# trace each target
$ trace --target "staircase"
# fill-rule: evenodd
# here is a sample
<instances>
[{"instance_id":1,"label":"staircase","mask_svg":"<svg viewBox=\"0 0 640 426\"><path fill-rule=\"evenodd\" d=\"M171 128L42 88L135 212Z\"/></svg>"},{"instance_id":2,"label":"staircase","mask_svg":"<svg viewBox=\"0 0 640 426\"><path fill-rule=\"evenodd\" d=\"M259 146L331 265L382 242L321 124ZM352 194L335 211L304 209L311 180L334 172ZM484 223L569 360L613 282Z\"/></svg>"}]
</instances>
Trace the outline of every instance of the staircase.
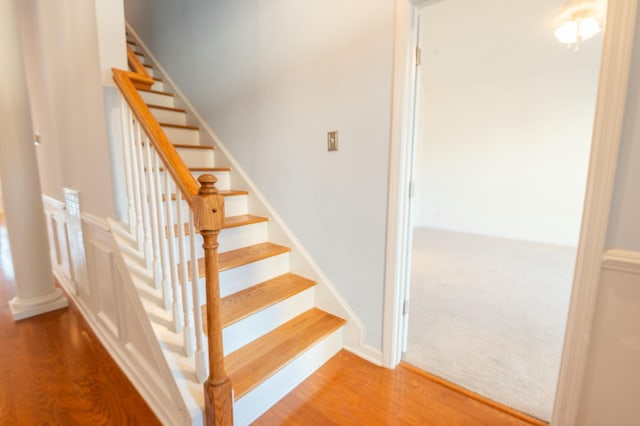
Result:
<instances>
[{"instance_id":1,"label":"staircase","mask_svg":"<svg viewBox=\"0 0 640 426\"><path fill-rule=\"evenodd\" d=\"M291 248L269 241L269 218L251 214L251 193L233 188L234 170L228 167L216 167L214 147L203 143L204 138L200 129L192 125L188 111L179 107L179 101L135 40L128 36L127 45L154 81L150 89L138 89L138 93L192 175L197 178L203 175L215 175L218 194L224 196L224 220L218 238L218 257L220 292L220 311L225 369L233 389L234 424L243 425L253 421L343 347L342 333L345 320L315 307L315 282L295 273L290 266ZM162 350L188 411L192 425L205 422L203 384L208 375L205 267L201 237L196 232L187 201L169 181L168 171L160 161L153 159L137 168L148 187L133 192L129 184L130 219L128 224L110 222L113 234ZM138 149L142 158L148 140L142 134ZM140 229L139 221L151 221L155 227ZM160 196L154 196L153 186L168 190Z\"/></svg>"}]
</instances>

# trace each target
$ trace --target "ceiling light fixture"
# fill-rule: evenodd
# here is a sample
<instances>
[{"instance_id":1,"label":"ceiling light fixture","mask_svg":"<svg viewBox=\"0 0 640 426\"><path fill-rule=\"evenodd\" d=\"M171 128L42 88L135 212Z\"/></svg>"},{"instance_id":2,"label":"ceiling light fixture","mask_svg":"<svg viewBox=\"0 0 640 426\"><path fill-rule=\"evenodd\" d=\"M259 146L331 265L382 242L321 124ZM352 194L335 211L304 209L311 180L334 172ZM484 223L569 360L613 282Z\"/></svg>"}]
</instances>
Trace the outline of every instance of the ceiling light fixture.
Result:
<instances>
[{"instance_id":1,"label":"ceiling light fixture","mask_svg":"<svg viewBox=\"0 0 640 426\"><path fill-rule=\"evenodd\" d=\"M564 44L577 50L581 42L586 40L602 31L604 20L604 1L584 0L571 0L565 4L562 11L556 16L556 29L554 33L559 42Z\"/></svg>"}]
</instances>

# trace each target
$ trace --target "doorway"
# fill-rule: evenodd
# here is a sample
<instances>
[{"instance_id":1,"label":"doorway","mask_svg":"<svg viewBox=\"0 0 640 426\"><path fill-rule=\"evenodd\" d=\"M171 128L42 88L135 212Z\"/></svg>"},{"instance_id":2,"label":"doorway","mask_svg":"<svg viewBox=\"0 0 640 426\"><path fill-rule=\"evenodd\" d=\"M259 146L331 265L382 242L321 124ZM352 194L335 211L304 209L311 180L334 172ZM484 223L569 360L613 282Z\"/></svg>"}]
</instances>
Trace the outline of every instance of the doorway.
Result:
<instances>
[{"instance_id":1,"label":"doorway","mask_svg":"<svg viewBox=\"0 0 640 426\"><path fill-rule=\"evenodd\" d=\"M576 50L569 50L554 39L551 18L564 2L556 0L512 2L501 0L478 2L470 0L445 0L426 4L417 13L421 64L416 73L415 155L413 211L410 219L413 241L409 307L406 361L489 398L545 420L551 416L579 236L598 81L601 35L585 42Z\"/></svg>"}]
</instances>

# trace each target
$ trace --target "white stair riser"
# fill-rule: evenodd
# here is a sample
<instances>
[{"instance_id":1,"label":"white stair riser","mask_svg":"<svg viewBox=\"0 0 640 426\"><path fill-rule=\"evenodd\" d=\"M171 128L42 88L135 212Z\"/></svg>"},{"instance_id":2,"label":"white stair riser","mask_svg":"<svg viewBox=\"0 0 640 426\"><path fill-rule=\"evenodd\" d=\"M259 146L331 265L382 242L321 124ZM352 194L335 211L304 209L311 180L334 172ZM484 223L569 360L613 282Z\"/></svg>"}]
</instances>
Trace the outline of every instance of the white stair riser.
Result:
<instances>
[{"instance_id":1,"label":"white stair riser","mask_svg":"<svg viewBox=\"0 0 640 426\"><path fill-rule=\"evenodd\" d=\"M192 176L197 180L200 175L207 174L213 175L218 179L215 185L218 190L227 190L231 189L230 178L230 173L227 171L193 171Z\"/></svg>"},{"instance_id":2,"label":"white stair riser","mask_svg":"<svg viewBox=\"0 0 640 426\"><path fill-rule=\"evenodd\" d=\"M183 160L187 167L214 167L214 151L212 150L195 149L189 148L176 147L177 152Z\"/></svg>"},{"instance_id":3,"label":"white stair riser","mask_svg":"<svg viewBox=\"0 0 640 426\"><path fill-rule=\"evenodd\" d=\"M152 113L158 122L171 123L169 124L186 125L186 113L176 111L154 108L150 108L151 113Z\"/></svg>"},{"instance_id":4,"label":"white stair riser","mask_svg":"<svg viewBox=\"0 0 640 426\"><path fill-rule=\"evenodd\" d=\"M208 174L216 177L217 181L215 185L217 189L222 191L230 189L230 176L228 171L209 171L205 172L192 172L192 176L197 180L200 175Z\"/></svg>"},{"instance_id":5,"label":"white stair riser","mask_svg":"<svg viewBox=\"0 0 640 426\"><path fill-rule=\"evenodd\" d=\"M341 349L343 344L342 327L312 347L250 392L234 403L234 425L239 426L247 425L254 421L267 410L325 363Z\"/></svg>"},{"instance_id":6,"label":"white stair riser","mask_svg":"<svg viewBox=\"0 0 640 426\"><path fill-rule=\"evenodd\" d=\"M225 356L276 328L299 315L314 307L314 289L310 288L306 290L254 314L223 329L223 344Z\"/></svg>"},{"instance_id":7,"label":"white stair riser","mask_svg":"<svg viewBox=\"0 0 640 426\"><path fill-rule=\"evenodd\" d=\"M285 253L280 255L271 257L239 267L220 272L221 297L225 297L229 295L245 289L257 284L274 278L285 273L289 272L289 254ZM200 286L201 293L204 297L204 279L201 279Z\"/></svg>"},{"instance_id":8,"label":"white stair riser","mask_svg":"<svg viewBox=\"0 0 640 426\"><path fill-rule=\"evenodd\" d=\"M174 107L174 97L166 95L155 93L143 91L138 91L145 103L149 104L162 106L167 107Z\"/></svg>"},{"instance_id":9,"label":"white stair riser","mask_svg":"<svg viewBox=\"0 0 640 426\"><path fill-rule=\"evenodd\" d=\"M221 230L218 241L219 243L219 252L229 251L267 241L267 222L248 225L225 229ZM204 251L202 247L202 240L200 236L196 236L196 258L200 258L204 256ZM174 252L177 256L179 252L179 237L174 235L171 243L174 244ZM190 258L190 246L189 235L185 235L186 253L188 258Z\"/></svg>"},{"instance_id":10,"label":"white stair riser","mask_svg":"<svg viewBox=\"0 0 640 426\"><path fill-rule=\"evenodd\" d=\"M133 51L133 52L137 52L138 50L138 46L133 44L127 43L127 47Z\"/></svg>"},{"instance_id":11,"label":"white stair riser","mask_svg":"<svg viewBox=\"0 0 640 426\"><path fill-rule=\"evenodd\" d=\"M241 195L237 196L230 196L224 197L224 201L225 217L235 216L247 214L247 195ZM186 201L182 200L181 204L183 215L184 220L187 220L190 209ZM175 204L178 200L172 200L171 203L173 203L173 210L175 215ZM174 221L176 218L174 216Z\"/></svg>"},{"instance_id":12,"label":"white stair riser","mask_svg":"<svg viewBox=\"0 0 640 426\"><path fill-rule=\"evenodd\" d=\"M222 191L230 189L230 177L228 171L208 171L206 172L192 172L192 176L197 180L200 175L207 174L213 175L218 179L215 185L217 189Z\"/></svg>"},{"instance_id":13,"label":"white stair riser","mask_svg":"<svg viewBox=\"0 0 640 426\"><path fill-rule=\"evenodd\" d=\"M235 216L248 214L248 195L236 195L234 196L228 196L224 197L224 203L225 217Z\"/></svg>"},{"instance_id":14,"label":"white stair riser","mask_svg":"<svg viewBox=\"0 0 640 426\"><path fill-rule=\"evenodd\" d=\"M172 143L177 144L195 145L199 145L199 130L190 129L186 128L179 128L163 126L162 128L166 135Z\"/></svg>"},{"instance_id":15,"label":"white stair riser","mask_svg":"<svg viewBox=\"0 0 640 426\"><path fill-rule=\"evenodd\" d=\"M224 229L221 230L219 236L219 252L223 252L237 249L261 243L267 241L267 221L258 223L230 228Z\"/></svg>"},{"instance_id":16,"label":"white stair riser","mask_svg":"<svg viewBox=\"0 0 640 426\"><path fill-rule=\"evenodd\" d=\"M165 91L165 90L163 82L155 80L151 88L152 90L161 91ZM182 124L180 123L174 123L177 124Z\"/></svg>"},{"instance_id":17,"label":"white stair riser","mask_svg":"<svg viewBox=\"0 0 640 426\"><path fill-rule=\"evenodd\" d=\"M143 55L139 53L135 52L135 54L138 60L141 64L145 64L145 59L144 55Z\"/></svg>"},{"instance_id":18,"label":"white stair riser","mask_svg":"<svg viewBox=\"0 0 640 426\"><path fill-rule=\"evenodd\" d=\"M154 69L150 67L146 66L145 67L146 71L151 77L155 77L156 76L154 72Z\"/></svg>"}]
</instances>

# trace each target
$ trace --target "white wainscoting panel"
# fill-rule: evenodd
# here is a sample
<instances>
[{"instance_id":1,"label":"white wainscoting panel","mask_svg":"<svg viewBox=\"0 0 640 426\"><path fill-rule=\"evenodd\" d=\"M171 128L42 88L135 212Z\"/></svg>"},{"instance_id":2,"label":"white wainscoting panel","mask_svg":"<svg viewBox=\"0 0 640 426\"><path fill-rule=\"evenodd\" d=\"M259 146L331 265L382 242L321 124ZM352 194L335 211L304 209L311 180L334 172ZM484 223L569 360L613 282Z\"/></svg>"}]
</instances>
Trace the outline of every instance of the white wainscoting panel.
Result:
<instances>
[{"instance_id":1,"label":"white wainscoting panel","mask_svg":"<svg viewBox=\"0 0 640 426\"><path fill-rule=\"evenodd\" d=\"M604 254L588 360L578 415L577 424L583 426L615 425L620 426L637 426L640 418L640 405L638 401L640 384L640 253L621 250L610 250Z\"/></svg>"},{"instance_id":2,"label":"white wainscoting panel","mask_svg":"<svg viewBox=\"0 0 640 426\"><path fill-rule=\"evenodd\" d=\"M64 203L49 197L44 197L45 211L49 228L49 237L55 275L96 335L163 424L192 424L193 417L186 406L141 302L107 221L84 213L80 213L83 241L78 241L78 232L70 232ZM70 249L74 244L78 245L83 261L75 263L81 267L74 269L87 278L79 289L73 278L75 256Z\"/></svg>"}]
</instances>

